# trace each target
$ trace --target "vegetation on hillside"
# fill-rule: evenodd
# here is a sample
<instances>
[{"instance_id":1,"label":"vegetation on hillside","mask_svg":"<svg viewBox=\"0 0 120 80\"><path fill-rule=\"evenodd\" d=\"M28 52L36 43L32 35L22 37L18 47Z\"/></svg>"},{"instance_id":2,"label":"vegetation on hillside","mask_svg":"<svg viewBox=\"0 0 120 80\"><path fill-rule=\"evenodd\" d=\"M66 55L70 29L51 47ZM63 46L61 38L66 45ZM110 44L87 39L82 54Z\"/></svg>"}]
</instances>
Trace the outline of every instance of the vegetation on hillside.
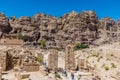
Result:
<instances>
[{"instance_id":1,"label":"vegetation on hillside","mask_svg":"<svg viewBox=\"0 0 120 80\"><path fill-rule=\"evenodd\" d=\"M18 39L23 39L25 37L20 33L17 35Z\"/></svg>"},{"instance_id":2,"label":"vegetation on hillside","mask_svg":"<svg viewBox=\"0 0 120 80\"><path fill-rule=\"evenodd\" d=\"M46 41L42 39L42 40L39 41L39 43L43 49L44 48L46 47Z\"/></svg>"},{"instance_id":3,"label":"vegetation on hillside","mask_svg":"<svg viewBox=\"0 0 120 80\"><path fill-rule=\"evenodd\" d=\"M74 50L79 50L87 48L89 48L89 45L85 44L76 43L75 47L74 45Z\"/></svg>"}]
</instances>

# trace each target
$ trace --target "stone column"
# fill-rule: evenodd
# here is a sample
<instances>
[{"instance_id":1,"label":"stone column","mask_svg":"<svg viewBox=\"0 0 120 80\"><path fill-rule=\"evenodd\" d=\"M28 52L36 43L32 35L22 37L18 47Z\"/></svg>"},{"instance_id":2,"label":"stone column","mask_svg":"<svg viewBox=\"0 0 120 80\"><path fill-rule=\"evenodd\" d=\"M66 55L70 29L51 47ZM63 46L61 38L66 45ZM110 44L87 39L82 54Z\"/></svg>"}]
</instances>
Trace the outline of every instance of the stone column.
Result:
<instances>
[{"instance_id":1,"label":"stone column","mask_svg":"<svg viewBox=\"0 0 120 80\"><path fill-rule=\"evenodd\" d=\"M66 47L65 60L65 68L68 70L75 70L75 57L74 50L73 46L70 46L70 45Z\"/></svg>"},{"instance_id":2,"label":"stone column","mask_svg":"<svg viewBox=\"0 0 120 80\"><path fill-rule=\"evenodd\" d=\"M48 67L52 69L57 68L58 68L58 52L54 50L52 50L50 54L48 56Z\"/></svg>"},{"instance_id":3,"label":"stone column","mask_svg":"<svg viewBox=\"0 0 120 80\"><path fill-rule=\"evenodd\" d=\"M87 67L88 63L89 62L85 59L78 59L77 65L78 63L79 70L84 70L88 69L88 65Z\"/></svg>"}]
</instances>

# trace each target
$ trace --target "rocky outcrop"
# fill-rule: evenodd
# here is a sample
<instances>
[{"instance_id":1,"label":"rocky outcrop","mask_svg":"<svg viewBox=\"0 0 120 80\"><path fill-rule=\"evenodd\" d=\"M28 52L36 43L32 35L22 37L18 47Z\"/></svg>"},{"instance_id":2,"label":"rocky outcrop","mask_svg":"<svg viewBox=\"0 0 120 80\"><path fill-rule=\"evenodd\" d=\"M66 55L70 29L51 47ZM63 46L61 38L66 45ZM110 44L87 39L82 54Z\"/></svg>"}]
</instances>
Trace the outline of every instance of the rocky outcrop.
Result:
<instances>
[{"instance_id":1,"label":"rocky outcrop","mask_svg":"<svg viewBox=\"0 0 120 80\"><path fill-rule=\"evenodd\" d=\"M41 13L39 13L35 15L32 17L27 17L29 16L17 18L16 19L13 15L8 21L8 19L5 15L1 13L0 16L0 23L1 37L5 32L10 34L7 35L15 34L19 34L23 37L22 38L26 44L31 44L35 43L36 44L40 43L41 40L44 40L44 43L47 48L57 48L55 47L64 48L66 45L71 44L79 43L88 44L94 44L99 45L103 44L107 42L108 43L119 41L120 41L119 31L120 25L120 20L117 22L110 18L104 18L100 20L98 20L98 18L95 12L93 11L84 11L80 13L74 11L70 13L64 15L59 18Z\"/></svg>"},{"instance_id":2,"label":"rocky outcrop","mask_svg":"<svg viewBox=\"0 0 120 80\"><path fill-rule=\"evenodd\" d=\"M0 13L0 32L7 33L9 33L11 30L11 28L7 17L2 13Z\"/></svg>"},{"instance_id":3,"label":"rocky outcrop","mask_svg":"<svg viewBox=\"0 0 120 80\"><path fill-rule=\"evenodd\" d=\"M64 44L64 45L68 44L73 43L73 44L77 42L91 44L91 42L95 40L97 37L98 23L98 19L95 12L91 11L79 13L77 13L73 11L72 13L64 15L62 18L60 18L62 24L60 25L61 29L61 30L58 31L56 38L60 40L60 41L64 41L65 42L59 44Z\"/></svg>"},{"instance_id":4,"label":"rocky outcrop","mask_svg":"<svg viewBox=\"0 0 120 80\"><path fill-rule=\"evenodd\" d=\"M98 37L100 38L96 40L95 43L100 45L103 44L108 43L112 43L118 41L120 41L120 37L119 39L120 35L119 29L120 31L119 26L120 21L116 22L111 18L104 18L100 20L99 21L99 29L98 27L99 35Z\"/></svg>"},{"instance_id":5,"label":"rocky outcrop","mask_svg":"<svg viewBox=\"0 0 120 80\"><path fill-rule=\"evenodd\" d=\"M13 28L11 32L11 34L22 34L24 42L25 41L26 42L30 42L37 41L39 38L40 34L38 29L37 26L36 27L33 23L32 25L31 18L29 17L21 17L17 19L15 17L11 17L10 22L12 28Z\"/></svg>"}]
</instances>

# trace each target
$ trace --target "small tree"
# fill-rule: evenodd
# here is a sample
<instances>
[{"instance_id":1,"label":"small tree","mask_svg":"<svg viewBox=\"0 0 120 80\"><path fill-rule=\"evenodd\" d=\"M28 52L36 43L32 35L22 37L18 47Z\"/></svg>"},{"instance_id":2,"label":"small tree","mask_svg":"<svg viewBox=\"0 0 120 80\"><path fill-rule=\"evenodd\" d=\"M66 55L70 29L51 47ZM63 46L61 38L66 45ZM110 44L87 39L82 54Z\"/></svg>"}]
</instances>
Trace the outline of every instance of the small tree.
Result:
<instances>
[{"instance_id":1,"label":"small tree","mask_svg":"<svg viewBox=\"0 0 120 80\"><path fill-rule=\"evenodd\" d=\"M109 68L110 67L106 66L104 67L107 72L109 69Z\"/></svg>"},{"instance_id":2,"label":"small tree","mask_svg":"<svg viewBox=\"0 0 120 80\"><path fill-rule=\"evenodd\" d=\"M42 47L43 48L47 47L46 46L46 41L44 40L40 40L39 43Z\"/></svg>"},{"instance_id":3,"label":"small tree","mask_svg":"<svg viewBox=\"0 0 120 80\"><path fill-rule=\"evenodd\" d=\"M42 56L38 56L36 57L37 61L41 63L43 61L43 57Z\"/></svg>"}]
</instances>

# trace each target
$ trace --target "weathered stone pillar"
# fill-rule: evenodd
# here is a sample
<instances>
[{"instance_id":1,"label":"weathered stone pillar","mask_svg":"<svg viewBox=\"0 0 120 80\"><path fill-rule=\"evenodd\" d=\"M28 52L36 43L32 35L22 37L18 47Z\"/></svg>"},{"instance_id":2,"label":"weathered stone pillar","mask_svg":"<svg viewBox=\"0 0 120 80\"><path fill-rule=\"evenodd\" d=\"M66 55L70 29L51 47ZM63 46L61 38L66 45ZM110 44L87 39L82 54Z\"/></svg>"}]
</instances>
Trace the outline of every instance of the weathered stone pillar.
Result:
<instances>
[{"instance_id":1,"label":"weathered stone pillar","mask_svg":"<svg viewBox=\"0 0 120 80\"><path fill-rule=\"evenodd\" d=\"M2 68L3 66L2 70L3 68L3 71L5 71L7 67L6 64L6 59L4 57L3 62Z\"/></svg>"},{"instance_id":2,"label":"weathered stone pillar","mask_svg":"<svg viewBox=\"0 0 120 80\"><path fill-rule=\"evenodd\" d=\"M5 71L7 67L7 63L6 65L7 59L6 55L1 55L1 56L0 60L1 58L0 67L2 67L2 71Z\"/></svg>"},{"instance_id":3,"label":"weathered stone pillar","mask_svg":"<svg viewBox=\"0 0 120 80\"><path fill-rule=\"evenodd\" d=\"M52 69L57 68L58 68L58 52L54 50L52 50L50 54L48 56L48 67Z\"/></svg>"},{"instance_id":4,"label":"weathered stone pillar","mask_svg":"<svg viewBox=\"0 0 120 80\"><path fill-rule=\"evenodd\" d=\"M88 70L88 61L85 59L78 59L78 62L77 62L79 70Z\"/></svg>"},{"instance_id":5,"label":"weathered stone pillar","mask_svg":"<svg viewBox=\"0 0 120 80\"><path fill-rule=\"evenodd\" d=\"M70 46L70 45L66 47L65 60L65 68L68 70L75 70L75 55L73 46Z\"/></svg>"}]
</instances>

